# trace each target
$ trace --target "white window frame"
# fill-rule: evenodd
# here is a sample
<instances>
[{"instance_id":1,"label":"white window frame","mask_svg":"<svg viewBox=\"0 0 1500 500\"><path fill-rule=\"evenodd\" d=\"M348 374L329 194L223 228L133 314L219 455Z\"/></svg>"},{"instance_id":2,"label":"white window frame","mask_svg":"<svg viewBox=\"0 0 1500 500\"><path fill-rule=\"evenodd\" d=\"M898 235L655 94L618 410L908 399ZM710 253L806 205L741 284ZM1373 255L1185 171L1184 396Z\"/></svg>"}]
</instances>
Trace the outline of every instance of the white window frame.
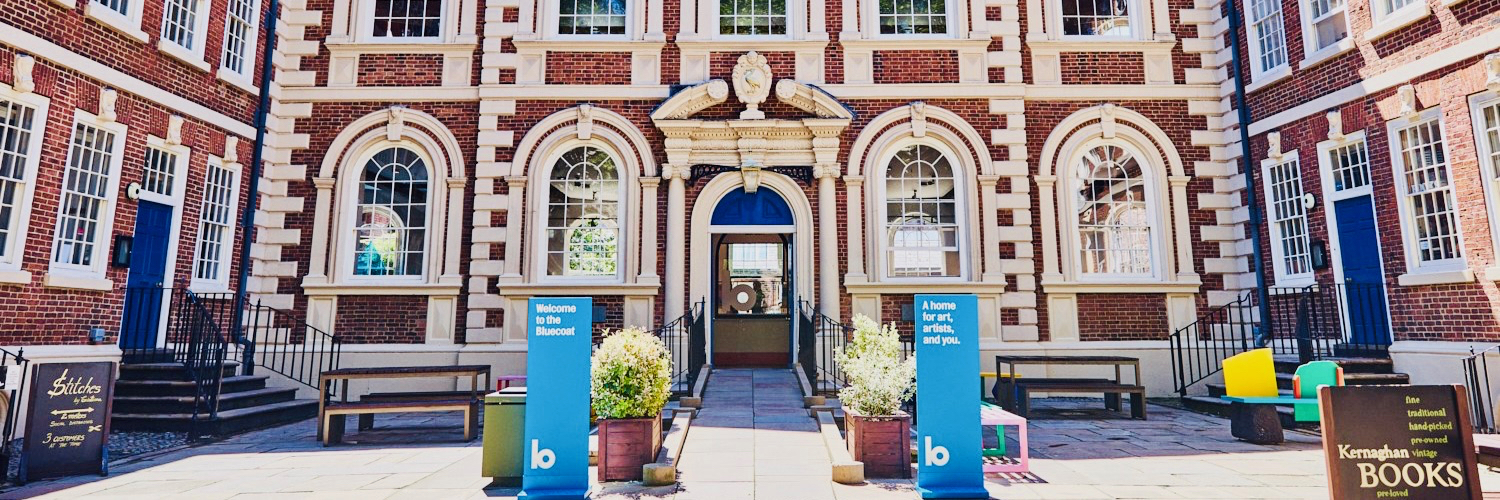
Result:
<instances>
[{"instance_id":1,"label":"white window frame","mask_svg":"<svg viewBox=\"0 0 1500 500\"><path fill-rule=\"evenodd\" d=\"M641 11L645 0L625 0L625 34L565 34L560 32L560 12L561 2L570 0L542 0L543 9L543 32L546 38L558 40L618 41L641 40L641 27L637 25L643 21L644 15Z\"/></svg>"},{"instance_id":2,"label":"white window frame","mask_svg":"<svg viewBox=\"0 0 1500 500\"><path fill-rule=\"evenodd\" d=\"M355 32L359 41L370 43L397 44L428 44L443 43L453 40L459 21L459 17L456 12L463 9L449 7L454 3L463 3L452 0L441 1L440 23L438 35L422 37L392 37L376 35L373 30L375 6L376 0L353 0L357 3L356 12L352 18L356 24Z\"/></svg>"},{"instance_id":3,"label":"white window frame","mask_svg":"<svg viewBox=\"0 0 1500 500\"><path fill-rule=\"evenodd\" d=\"M546 157L545 169L538 169L537 175L528 182L537 183L533 202L532 235L535 242L532 261L537 282L579 284L619 284L625 281L628 260L626 256L630 253L629 232L632 227L630 205L634 200L630 196L629 186L636 183L620 150L608 142L596 139L573 139L557 143ZM616 242L616 272L615 276L563 275L550 275L547 268L548 254L547 223L550 207L550 186L552 173L557 161L565 154L577 148L587 146L603 151L615 161L619 194L617 210L618 233Z\"/></svg>"},{"instance_id":4,"label":"white window frame","mask_svg":"<svg viewBox=\"0 0 1500 500\"><path fill-rule=\"evenodd\" d=\"M1290 51L1287 35L1285 18L1287 14L1282 0L1264 0L1276 5L1278 9L1277 17L1280 24L1280 30L1282 57L1282 64L1269 68L1262 68L1261 61L1263 54L1257 40L1259 36L1255 28L1254 15L1254 0L1243 0L1242 5L1243 17L1246 30L1252 84L1247 87L1247 91L1255 89L1290 75Z\"/></svg>"},{"instance_id":5,"label":"white window frame","mask_svg":"<svg viewBox=\"0 0 1500 500\"><path fill-rule=\"evenodd\" d=\"M884 282L969 282L972 271L970 241L977 236L969 234L978 226L972 225L970 212L973 202L969 194L969 178L973 175L958 154L944 142L927 137L907 137L892 142L881 153L870 174L871 179L867 181L873 196L871 203L871 238L875 244L874 261L878 278ZM892 276L890 270L889 261L891 252L888 224L886 180L891 162L897 153L912 145L922 145L936 149L948 160L953 172L955 198L954 211L957 234L955 241L958 251L959 269L955 276Z\"/></svg>"},{"instance_id":6,"label":"white window frame","mask_svg":"<svg viewBox=\"0 0 1500 500\"><path fill-rule=\"evenodd\" d=\"M0 82L0 99L14 102L34 109L29 140L26 145L28 153L22 166L22 185L18 191L10 225L11 233L4 247L0 249L0 283L30 283L30 273L21 270L22 257L29 234L32 207L35 203L34 191L36 186L43 141L47 123L50 99L32 92L22 93L14 91L13 87Z\"/></svg>"},{"instance_id":7,"label":"white window frame","mask_svg":"<svg viewBox=\"0 0 1500 500\"><path fill-rule=\"evenodd\" d=\"M1164 219L1163 205L1171 202L1166 197L1160 177L1162 171L1156 158L1142 153L1141 149L1127 141L1096 138L1085 142L1074 149L1066 165L1068 170L1060 173L1063 178L1059 214L1062 222L1060 226L1066 233L1064 240L1068 245L1064 250L1071 267L1069 271L1078 283L1159 283L1165 281L1170 272L1164 269L1167 265L1166 253L1171 248L1164 238L1170 237L1171 227ZM1073 171L1084 154L1100 146L1120 147L1128 152L1140 164L1147 205L1147 219L1151 225L1151 232L1149 236L1151 273L1084 273L1078 253L1083 249L1077 215L1077 194L1080 188L1078 176Z\"/></svg>"},{"instance_id":8,"label":"white window frame","mask_svg":"<svg viewBox=\"0 0 1500 500\"><path fill-rule=\"evenodd\" d=\"M240 56L242 60L241 69L237 71L229 68L225 61L230 53L230 44L229 30L233 20L226 3L225 23L222 38L223 40L217 74L218 77L248 90L253 89L252 84L256 61L256 50L259 44L262 20L261 5L261 0L228 0L246 2L251 6L248 33Z\"/></svg>"},{"instance_id":9,"label":"white window frame","mask_svg":"<svg viewBox=\"0 0 1500 500\"><path fill-rule=\"evenodd\" d=\"M242 171L240 163L224 163L220 157L209 155L207 162L207 168L204 173L205 186L200 197L198 222L194 242L194 256L190 266L190 289L199 293L229 292L229 278L233 264L233 251L237 241L239 226L237 222L239 193ZM230 209L230 217L225 239L220 246L218 260L220 262L218 276L211 278L199 278L197 272L199 261L204 258L200 253L205 209L208 202L207 177L216 167L229 172L229 192L228 205Z\"/></svg>"},{"instance_id":10,"label":"white window frame","mask_svg":"<svg viewBox=\"0 0 1500 500\"><path fill-rule=\"evenodd\" d=\"M1298 151L1290 151L1278 157L1264 159L1260 164L1266 223L1269 231L1272 260L1273 274L1276 287L1303 287L1314 284L1316 280L1316 273L1312 267L1313 254L1309 210L1303 204L1303 199L1308 192L1304 180L1302 163ZM1293 171L1298 195L1289 201L1300 211L1299 215L1288 219L1300 218L1304 230L1300 236L1302 247L1306 249L1307 269L1301 273L1289 273L1285 266L1288 258L1283 243L1289 237L1283 233L1280 227L1281 220L1277 220L1275 205L1278 201L1272 176L1272 169L1294 163Z\"/></svg>"},{"instance_id":11,"label":"white window frame","mask_svg":"<svg viewBox=\"0 0 1500 500\"><path fill-rule=\"evenodd\" d=\"M362 148L358 154L353 156L357 161L347 163L340 175L338 220L336 225L338 233L336 238L338 251L337 268L334 274L342 283L366 285L406 285L428 283L436 279L442 264L443 257L438 251L437 241L445 233L435 227L438 222L436 211L449 209L446 205L438 207L437 191L447 189L443 175L435 164L432 156L420 143L402 140L393 141L382 139L371 143ZM424 162L428 176L425 230L422 253L423 257L422 272L414 275L359 275L354 272L357 244L355 234L363 172L368 162L376 155L387 149L399 147L410 150Z\"/></svg>"},{"instance_id":12,"label":"white window frame","mask_svg":"<svg viewBox=\"0 0 1500 500\"><path fill-rule=\"evenodd\" d=\"M104 203L100 208L100 218L93 242L95 252L89 265L79 265L55 262L58 243L58 228L54 227L47 255L47 286L109 290L114 285L106 276L112 243L116 209L120 188L119 184L125 153L127 126L118 122L101 120L95 115L82 110L75 110L74 119L70 125L66 156L59 181L64 184L74 155L72 145L79 123L113 133L112 157L108 166L107 183ZM55 222L60 222L65 206L60 197L57 209Z\"/></svg>"},{"instance_id":13,"label":"white window frame","mask_svg":"<svg viewBox=\"0 0 1500 500\"><path fill-rule=\"evenodd\" d=\"M158 47L161 51L173 57L201 70L208 71L211 66L204 60L206 51L208 18L210 13L211 0L164 0L161 26ZM168 24L168 14L170 10L166 8L166 2L174 1L192 1L196 3L190 42L194 47L185 47L169 39L165 34Z\"/></svg>"},{"instance_id":14,"label":"white window frame","mask_svg":"<svg viewBox=\"0 0 1500 500\"><path fill-rule=\"evenodd\" d=\"M1149 10L1153 8L1152 2L1140 0L1128 0L1127 15L1129 19L1131 35L1126 36L1104 35L1070 35L1065 32L1063 20L1063 2L1072 0L1048 0L1046 18L1048 31L1056 34L1055 39L1070 41L1088 42L1095 41L1102 42L1148 40L1153 36L1150 20L1152 16Z\"/></svg>"},{"instance_id":15,"label":"white window frame","mask_svg":"<svg viewBox=\"0 0 1500 500\"><path fill-rule=\"evenodd\" d=\"M141 29L143 13L143 6L146 0L128 0L125 13L119 12L98 3L94 0L82 0L86 3L85 10L85 15L112 29L143 43L149 43L152 38Z\"/></svg>"},{"instance_id":16,"label":"white window frame","mask_svg":"<svg viewBox=\"0 0 1500 500\"><path fill-rule=\"evenodd\" d=\"M1415 118L1398 118L1387 123L1391 167L1394 175L1398 209L1401 223L1403 253L1406 259L1407 273L1399 279L1404 283L1429 284L1407 276L1428 274L1437 275L1451 273L1468 273L1463 225L1457 215L1458 207L1452 170L1454 166L1446 138L1446 127L1442 119L1442 111L1440 106L1421 111ZM1415 238L1415 222L1407 193L1406 166L1400 142L1400 132L1434 121L1438 124L1440 145L1447 161L1449 202L1455 212L1453 222L1455 239L1460 253L1460 257L1422 263L1417 249L1413 243ZM1463 281L1472 280L1471 276L1456 277Z\"/></svg>"},{"instance_id":17,"label":"white window frame","mask_svg":"<svg viewBox=\"0 0 1500 500\"><path fill-rule=\"evenodd\" d=\"M786 3L785 10L787 19L786 33L780 34L747 35L722 33L720 24L721 14L719 13L722 2L735 0L700 0L699 9L705 14L700 17L700 22L706 21L710 24L707 30L712 38L723 40L741 40L745 41L764 40L781 40L802 39L808 29L807 8L807 2L788 0L778 0ZM705 5L710 9L703 11Z\"/></svg>"},{"instance_id":18,"label":"white window frame","mask_svg":"<svg viewBox=\"0 0 1500 500\"><path fill-rule=\"evenodd\" d=\"M148 135L146 143L147 149L156 149L176 157L170 195L165 195L147 190L142 184L138 194L140 199L175 206L185 197L186 179L190 171L191 149L185 145L168 145L164 139ZM145 171L144 162L146 157L142 157L141 171L143 176Z\"/></svg>"},{"instance_id":19,"label":"white window frame","mask_svg":"<svg viewBox=\"0 0 1500 500\"><path fill-rule=\"evenodd\" d=\"M1497 121L1500 121L1500 91L1487 91L1470 96L1469 103L1476 147L1476 153L1479 160L1480 175L1483 180L1493 248L1500 249L1500 173L1500 150L1492 150L1490 143L1486 139L1486 134L1493 128L1500 134L1500 122L1492 125L1485 123L1483 111L1487 108L1494 107L1497 111ZM1500 262L1494 262L1485 272L1486 279L1500 282Z\"/></svg>"},{"instance_id":20,"label":"white window frame","mask_svg":"<svg viewBox=\"0 0 1500 500\"><path fill-rule=\"evenodd\" d=\"M1301 0L1299 6L1304 48L1304 58L1299 64L1299 68L1306 68L1323 61L1353 49L1353 32L1349 22L1348 9L1348 0L1344 0L1340 6L1331 10L1321 18L1315 19L1308 15L1311 11L1310 5L1313 0ZM1321 49L1317 48L1318 42L1316 31L1316 22L1323 19L1330 19L1336 16L1344 18L1346 33L1342 39Z\"/></svg>"},{"instance_id":21,"label":"white window frame","mask_svg":"<svg viewBox=\"0 0 1500 500\"><path fill-rule=\"evenodd\" d=\"M1371 41L1387 35L1427 17L1432 13L1430 8L1425 0L1413 0L1406 5L1393 11L1387 11L1383 8L1384 0L1372 0L1370 5L1371 25L1364 35L1365 40Z\"/></svg>"},{"instance_id":22,"label":"white window frame","mask_svg":"<svg viewBox=\"0 0 1500 500\"><path fill-rule=\"evenodd\" d=\"M958 13L954 10L966 8L967 4L963 2L945 1L945 10L944 14L946 25L946 32L939 34L930 33L926 34L903 34L897 33L891 34L881 33L879 21L881 15L879 11L879 0L863 2L865 9L862 17L867 20L865 28L872 38L885 38L907 40L942 40L958 38L960 34Z\"/></svg>"}]
</instances>

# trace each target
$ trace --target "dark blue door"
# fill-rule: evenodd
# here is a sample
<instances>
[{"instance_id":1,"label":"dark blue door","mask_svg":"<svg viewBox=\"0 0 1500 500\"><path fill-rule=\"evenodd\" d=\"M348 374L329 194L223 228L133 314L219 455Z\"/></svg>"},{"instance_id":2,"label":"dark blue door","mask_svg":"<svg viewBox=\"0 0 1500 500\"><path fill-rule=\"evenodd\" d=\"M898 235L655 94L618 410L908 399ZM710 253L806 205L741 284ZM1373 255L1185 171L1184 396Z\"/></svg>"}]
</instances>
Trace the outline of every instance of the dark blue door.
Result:
<instances>
[{"instance_id":1,"label":"dark blue door","mask_svg":"<svg viewBox=\"0 0 1500 500\"><path fill-rule=\"evenodd\" d=\"M133 237L124 314L122 319L121 344L122 349L139 349L155 347L161 319L162 303L165 299L167 254L173 218L173 207L146 201L140 201Z\"/></svg>"},{"instance_id":2,"label":"dark blue door","mask_svg":"<svg viewBox=\"0 0 1500 500\"><path fill-rule=\"evenodd\" d=\"M1381 267L1373 207L1369 196L1359 196L1335 202L1334 209L1340 246L1339 256L1344 278L1344 287L1351 343L1372 346L1383 346L1392 343L1388 325L1383 274Z\"/></svg>"}]
</instances>

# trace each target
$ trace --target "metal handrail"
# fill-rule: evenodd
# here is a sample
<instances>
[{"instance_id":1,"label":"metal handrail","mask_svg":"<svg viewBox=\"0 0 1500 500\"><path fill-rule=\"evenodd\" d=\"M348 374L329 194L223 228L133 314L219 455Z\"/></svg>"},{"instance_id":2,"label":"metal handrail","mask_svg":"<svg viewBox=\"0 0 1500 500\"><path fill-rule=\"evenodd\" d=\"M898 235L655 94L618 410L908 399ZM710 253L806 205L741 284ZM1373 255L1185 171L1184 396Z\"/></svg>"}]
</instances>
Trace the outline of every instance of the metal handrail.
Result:
<instances>
[{"instance_id":1,"label":"metal handrail","mask_svg":"<svg viewBox=\"0 0 1500 500\"><path fill-rule=\"evenodd\" d=\"M1231 302L1215 308L1200 316L1197 321L1173 332L1169 337L1175 391L1185 397L1188 388L1220 371L1222 359L1254 348L1254 320L1251 311L1253 304L1253 294L1246 294Z\"/></svg>"},{"instance_id":2,"label":"metal handrail","mask_svg":"<svg viewBox=\"0 0 1500 500\"><path fill-rule=\"evenodd\" d=\"M1463 360L1464 376L1464 384L1468 394L1471 417L1471 425L1476 433L1497 434L1496 411L1495 403L1496 399L1495 388L1491 382L1491 376L1488 364L1489 356L1500 355L1500 344L1476 351L1470 346L1470 355Z\"/></svg>"},{"instance_id":3,"label":"metal handrail","mask_svg":"<svg viewBox=\"0 0 1500 500\"><path fill-rule=\"evenodd\" d=\"M265 305L260 299L251 304L247 297L245 306L243 335L240 340L243 374L252 375L257 367L268 369L298 383L316 389L321 372L339 368L343 342L337 334L330 333L308 323L291 312L278 309Z\"/></svg>"},{"instance_id":4,"label":"metal handrail","mask_svg":"<svg viewBox=\"0 0 1500 500\"><path fill-rule=\"evenodd\" d=\"M16 429L18 414L25 393L29 360L24 357L24 348L19 348L14 353L0 347L0 368L13 365L21 367L16 372L0 369L0 383L7 385L14 383L15 388L5 391L7 402L3 425L3 433L0 433L0 464L7 464L11 462L13 448L11 444ZM17 382L5 379L10 373L16 373L20 378ZM11 477L8 471L2 472L5 481L10 481Z\"/></svg>"},{"instance_id":5,"label":"metal handrail","mask_svg":"<svg viewBox=\"0 0 1500 500\"><path fill-rule=\"evenodd\" d=\"M702 311L705 303L701 300L681 316L671 320L652 330L652 334L660 339L667 348L672 364L671 387L674 394L685 394L691 392L698 376L699 370L707 360L702 351L705 344L702 340Z\"/></svg>"},{"instance_id":6,"label":"metal handrail","mask_svg":"<svg viewBox=\"0 0 1500 500\"><path fill-rule=\"evenodd\" d=\"M824 314L807 300L799 300L800 307L804 311L811 335L804 335L798 340L802 343L798 351L815 392L828 392L837 390L847 385L847 378L836 362L836 355L848 341L854 328ZM809 350L811 354L801 354L801 350Z\"/></svg>"}]
</instances>

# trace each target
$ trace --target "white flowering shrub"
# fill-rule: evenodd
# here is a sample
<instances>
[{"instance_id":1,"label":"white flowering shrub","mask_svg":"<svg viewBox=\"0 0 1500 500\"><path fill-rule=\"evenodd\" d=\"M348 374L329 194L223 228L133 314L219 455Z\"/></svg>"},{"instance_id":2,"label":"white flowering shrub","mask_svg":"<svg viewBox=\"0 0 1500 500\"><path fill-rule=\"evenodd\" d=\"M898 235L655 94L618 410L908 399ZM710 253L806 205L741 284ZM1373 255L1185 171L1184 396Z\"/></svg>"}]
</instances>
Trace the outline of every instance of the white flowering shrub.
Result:
<instances>
[{"instance_id":1,"label":"white flowering shrub","mask_svg":"<svg viewBox=\"0 0 1500 500\"><path fill-rule=\"evenodd\" d=\"M613 419L654 417L660 414L670 394L671 361L669 353L661 340L640 328L630 327L607 335L593 354L591 370L592 407L599 418Z\"/></svg>"},{"instance_id":2,"label":"white flowering shrub","mask_svg":"<svg viewBox=\"0 0 1500 500\"><path fill-rule=\"evenodd\" d=\"M903 401L914 395L915 357L903 359L902 347L894 324L882 325L863 315L855 315L854 320L854 338L836 354L836 361L847 378L848 386L840 390L839 396L843 405L865 415L880 416L896 415Z\"/></svg>"}]
</instances>

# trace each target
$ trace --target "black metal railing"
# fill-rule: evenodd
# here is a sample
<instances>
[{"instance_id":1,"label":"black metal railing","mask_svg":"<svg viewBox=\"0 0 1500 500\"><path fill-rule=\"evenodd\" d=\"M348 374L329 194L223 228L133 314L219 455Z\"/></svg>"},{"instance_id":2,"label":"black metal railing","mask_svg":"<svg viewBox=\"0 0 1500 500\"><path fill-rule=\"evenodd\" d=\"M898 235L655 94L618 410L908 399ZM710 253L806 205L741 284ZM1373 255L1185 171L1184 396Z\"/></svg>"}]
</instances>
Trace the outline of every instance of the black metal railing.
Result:
<instances>
[{"instance_id":1,"label":"black metal railing","mask_svg":"<svg viewBox=\"0 0 1500 500\"><path fill-rule=\"evenodd\" d=\"M1471 346L1470 355L1463 360L1464 383L1469 401L1471 422L1474 432L1492 434L1497 433L1496 412L1496 387L1492 383L1488 359L1493 356L1500 356L1500 344L1475 352Z\"/></svg>"},{"instance_id":2,"label":"black metal railing","mask_svg":"<svg viewBox=\"0 0 1500 500\"><path fill-rule=\"evenodd\" d=\"M1173 357L1171 364L1173 371L1176 391L1181 395L1186 395L1187 388L1219 371L1223 359L1254 348L1253 330L1255 319L1253 308L1253 292L1229 303L1212 309L1193 323L1172 333L1169 338L1170 346Z\"/></svg>"},{"instance_id":3,"label":"black metal railing","mask_svg":"<svg viewBox=\"0 0 1500 500\"><path fill-rule=\"evenodd\" d=\"M169 318L171 326L170 333L176 333L175 337L169 336L168 341L177 361L182 364L194 385L194 406L189 439L196 439L204 434L201 424L217 417L225 365L232 343L228 332L223 329L207 303L192 292L184 290L177 296L182 299L173 302L174 308Z\"/></svg>"},{"instance_id":4,"label":"black metal railing","mask_svg":"<svg viewBox=\"0 0 1500 500\"><path fill-rule=\"evenodd\" d=\"M689 393L695 388L703 367L708 363L706 331L706 301L699 299L694 308L694 315L689 330L688 357L688 375L686 383Z\"/></svg>"},{"instance_id":5,"label":"black metal railing","mask_svg":"<svg viewBox=\"0 0 1500 500\"><path fill-rule=\"evenodd\" d=\"M340 364L342 343L339 337L307 323L291 312L273 308L258 300L251 302L247 299L244 309L244 321L243 336L240 340L243 375L252 375L257 367L268 369L294 381L317 389L318 378L323 371L337 369ZM331 388L329 396L334 395Z\"/></svg>"},{"instance_id":6,"label":"black metal railing","mask_svg":"<svg viewBox=\"0 0 1500 500\"><path fill-rule=\"evenodd\" d=\"M176 345L191 336L177 331L178 326L189 324L177 321L174 315L183 312L183 304L191 293L193 301L203 308L209 318L227 333L234 313L233 293L192 293L183 288L147 287L127 287L119 341L126 363L167 363L181 361L175 350Z\"/></svg>"},{"instance_id":7,"label":"black metal railing","mask_svg":"<svg viewBox=\"0 0 1500 500\"><path fill-rule=\"evenodd\" d=\"M803 370L808 374L809 383L813 386L814 393L833 392L847 385L847 378L837 363L835 354L841 351L852 335L853 328L825 315L808 301L802 300L799 307L805 312L808 327L803 331L799 331L800 339L799 356L804 364Z\"/></svg>"},{"instance_id":8,"label":"black metal railing","mask_svg":"<svg viewBox=\"0 0 1500 500\"><path fill-rule=\"evenodd\" d=\"M1267 304L1258 304L1254 293L1248 293L1227 304L1213 308L1193 323L1172 333L1169 337L1176 392L1186 396L1187 388L1221 371L1223 359L1251 349L1266 347L1278 355L1293 355L1301 363L1333 357L1386 357L1391 340L1383 285L1354 283L1330 284L1325 283L1301 287L1278 287L1269 290ZM1258 308L1265 306L1269 321L1264 324Z\"/></svg>"},{"instance_id":9,"label":"black metal railing","mask_svg":"<svg viewBox=\"0 0 1500 500\"><path fill-rule=\"evenodd\" d=\"M668 351L672 364L671 386L673 394L679 395L691 393L700 369L707 359L702 351L706 344L703 340L701 320L704 303L700 301L687 312L655 329L651 333L661 339Z\"/></svg>"},{"instance_id":10,"label":"black metal railing","mask_svg":"<svg viewBox=\"0 0 1500 500\"><path fill-rule=\"evenodd\" d=\"M0 434L0 467L6 467L2 472L4 480L0 482L7 482L11 480L9 465L19 450L19 445L13 442L18 423L18 410L23 405L29 361L24 356L24 349L19 349L13 353L5 349L0 349L0 386L5 388L0 394L4 407L3 433ZM13 371L10 367L17 367Z\"/></svg>"}]
</instances>

